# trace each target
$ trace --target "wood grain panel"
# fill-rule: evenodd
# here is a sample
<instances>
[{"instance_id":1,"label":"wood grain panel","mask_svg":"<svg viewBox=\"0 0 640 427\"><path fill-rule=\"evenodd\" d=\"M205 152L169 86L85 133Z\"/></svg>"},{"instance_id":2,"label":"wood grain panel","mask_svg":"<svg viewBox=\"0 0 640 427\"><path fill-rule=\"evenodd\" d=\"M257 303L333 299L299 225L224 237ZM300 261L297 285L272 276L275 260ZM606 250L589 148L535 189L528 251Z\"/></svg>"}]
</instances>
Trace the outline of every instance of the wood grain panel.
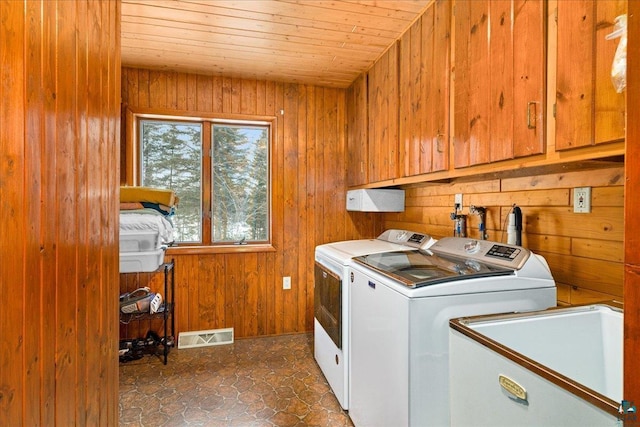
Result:
<instances>
[{"instance_id":1,"label":"wood grain panel","mask_svg":"<svg viewBox=\"0 0 640 427\"><path fill-rule=\"evenodd\" d=\"M150 100L149 98L150 105L156 105L160 108L167 108L169 101L169 95L167 91L167 80L168 76L167 73L160 72L151 70L149 73L149 86Z\"/></svg>"},{"instance_id":2,"label":"wood grain panel","mask_svg":"<svg viewBox=\"0 0 640 427\"><path fill-rule=\"evenodd\" d=\"M453 46L454 54L454 90L453 97L454 103L453 107L454 121L455 125L452 131L453 165L456 167L462 167L470 164L470 133L468 124L469 122L469 104L471 93L471 85L470 64L468 54L468 40L470 32L470 8L465 6L463 7L456 7L454 23L454 38L455 42ZM464 43L460 41L464 39Z\"/></svg>"},{"instance_id":3,"label":"wood grain panel","mask_svg":"<svg viewBox=\"0 0 640 427\"><path fill-rule=\"evenodd\" d=\"M592 205L597 206L619 206L624 205L624 186L617 186L615 187L600 187L593 189L592 194Z\"/></svg>"},{"instance_id":4,"label":"wood grain panel","mask_svg":"<svg viewBox=\"0 0 640 427\"><path fill-rule=\"evenodd\" d=\"M455 1L454 70L454 107L455 115L453 125L454 167L460 168L544 153L544 126L542 122L544 115L545 49L545 21L546 1L498 0L486 1Z\"/></svg>"},{"instance_id":5,"label":"wood grain panel","mask_svg":"<svg viewBox=\"0 0 640 427\"><path fill-rule=\"evenodd\" d=\"M387 51L374 65L368 72L368 102L367 106L368 112L368 156L369 161L368 168L368 182L374 182L382 180L387 175L383 173L388 168L389 158L388 151L382 151L387 148L388 141L382 131L389 125L387 125L389 118L388 112L385 108L385 98L388 94L385 84L385 75L388 75L388 71L389 53Z\"/></svg>"},{"instance_id":6,"label":"wood grain panel","mask_svg":"<svg viewBox=\"0 0 640 427\"><path fill-rule=\"evenodd\" d=\"M640 235L640 202L637 196L640 191L640 132L640 115L637 108L628 108L627 127L627 143L625 162L626 183L625 188L625 234L624 257L624 297L625 305L624 328L624 385L623 398L635 402L640 401L640 376L629 374L635 372L640 351ZM629 70L639 70L640 63L640 3L631 1L629 6L627 66ZM628 73L626 94L628 107L640 104L640 72Z\"/></svg>"},{"instance_id":7,"label":"wood grain panel","mask_svg":"<svg viewBox=\"0 0 640 427\"><path fill-rule=\"evenodd\" d=\"M527 210L526 224L527 230L536 233L543 233L595 239L623 241L623 206L619 207L593 207L587 219L585 214L573 214L573 208L543 207L532 207Z\"/></svg>"},{"instance_id":8,"label":"wood grain panel","mask_svg":"<svg viewBox=\"0 0 640 427\"><path fill-rule=\"evenodd\" d=\"M414 83L412 105L406 130L410 132L409 145L409 152L408 165L404 165L404 174L402 170L402 161L399 165L399 175L417 175L424 171L431 171L432 161L432 152L431 143L434 115L435 111L427 110L434 104L429 104L430 100L435 97L431 92L431 87L435 77L432 72L435 60L433 50L434 26L434 7L430 7L412 27L407 33L411 36L409 62L405 64L399 62L399 72L410 72L404 78ZM402 104L408 97L403 93L399 91L399 105L402 110ZM447 103L440 103L439 108L446 108ZM399 149L402 150L402 135L400 141ZM401 126L399 130L401 136L403 128Z\"/></svg>"},{"instance_id":9,"label":"wood grain panel","mask_svg":"<svg viewBox=\"0 0 640 427\"><path fill-rule=\"evenodd\" d=\"M56 378L62 384L73 384L76 379L74 370L79 361L76 358L75 349L78 339L78 331L75 327L75 312L77 308L75 276L78 267L75 255L77 239L76 221L76 209L66 210L66 214L61 213L63 209L74 202L75 185L73 173L76 160L74 130L74 104L76 100L69 97L56 98L57 115L59 120L55 136L57 156L55 160L56 180L52 183L57 189L58 200L55 209L59 213L57 218L58 228L57 239L58 256L68 261L64 264L57 263L56 275L62 283L74 284L75 286L65 286L58 289L56 297L60 300L69 302L58 308L54 338L58 344L56 351L58 360L56 368ZM57 35L58 40L65 40L74 51L78 47L73 33L75 29L73 24L76 19L75 9L71 8L62 15L58 15L59 31ZM68 70L60 82L64 87L73 88L77 86L76 65L77 56L71 54L66 60ZM70 405L64 405L56 413L56 425L75 418L75 408ZM56 388L61 401L75 401L75 388L68 386Z\"/></svg>"},{"instance_id":10,"label":"wood grain panel","mask_svg":"<svg viewBox=\"0 0 640 427\"><path fill-rule=\"evenodd\" d=\"M51 375L43 374L48 368L40 360L53 360L40 347L40 338L44 327L28 327L24 336L25 348L25 370L30 373L24 381L24 401L32 408L23 423L35 425L42 419L53 419L53 412L40 404L40 393L53 393L54 381ZM40 194L46 186L41 177L42 165L48 160L43 156L40 138L44 128L42 117L44 102L42 94L41 81L28 78L26 86L26 104L35 112L24 119L28 137L24 154L26 159L31 159L32 165L28 172L26 194ZM25 22L27 50L33 53L31 68L40 69L43 65L43 42L42 19L37 19L40 4L31 1L27 6L27 15L35 17ZM28 203L25 220L32 225L31 232L25 235L25 243L29 248L39 247L41 237L44 233L41 219L42 213L40 203ZM25 286L25 296L27 301L40 301L56 291L51 287L45 289L41 286ZM45 317L40 310L27 310L29 325L43 325ZM39 265L41 254L33 250L26 251L24 263L27 265ZM35 268L26 269L25 283L39 283L41 272ZM18 109L11 108L16 116L24 114ZM6 415L0 403L0 420ZM5 118L8 111L2 108L1 117ZM3 100L7 98L7 93L3 92L0 96ZM0 137L0 141L6 141L4 132ZM7 290L1 289L2 295L8 295ZM19 123L19 118L15 121L10 119L9 123ZM7 153L6 149L2 146L0 153ZM17 48L21 44L17 42L11 45ZM11 103L17 103L18 99L12 99ZM6 282L0 279L0 287ZM4 176L1 166L0 176ZM17 309L12 315L18 315ZM6 194L1 190L4 199ZM5 74L1 79L5 82ZM14 409L20 408L18 403ZM1 16L5 16L4 9ZM2 205L3 211L7 207ZM16 370L13 374L20 374ZM3 261L5 253L3 249ZM5 419L11 419L10 415ZM53 349L47 350L52 353Z\"/></svg>"},{"instance_id":11,"label":"wood grain panel","mask_svg":"<svg viewBox=\"0 0 640 427\"><path fill-rule=\"evenodd\" d=\"M599 303L609 301L616 301L621 302L621 298L614 298L612 299L610 294L595 291L575 286L571 286L570 291L569 302L573 305L586 304Z\"/></svg>"},{"instance_id":12,"label":"wood grain panel","mask_svg":"<svg viewBox=\"0 0 640 427\"><path fill-rule=\"evenodd\" d=\"M307 218L311 214L308 196L309 195L307 179L302 180L297 180L297 194L299 195L297 228L296 233L306 237L296 240L295 245L299 259L309 259L314 256L309 251L308 243L301 218ZM306 308L310 302L307 288L303 286L298 286L293 289L296 293L297 306L296 311L304 314L297 317L297 322L295 329L301 331L306 330L306 326L307 322L306 317L307 313ZM306 130L304 126L298 126L296 130L297 134L297 138L300 142L297 152L297 160L296 164L298 170L310 170L311 166L309 162L312 161L308 156ZM297 117L299 122L303 123L307 123L306 105L309 92L315 89L304 86L299 90L297 99L294 100L297 107ZM298 262L292 269L292 279L299 283L300 278L306 277L306 271L307 267L304 262ZM347 151L341 150L343 156Z\"/></svg>"},{"instance_id":13,"label":"wood grain panel","mask_svg":"<svg viewBox=\"0 0 640 427\"><path fill-rule=\"evenodd\" d=\"M557 294L558 306L569 306L571 298L571 286L564 284L556 282L556 290Z\"/></svg>"},{"instance_id":14,"label":"wood grain panel","mask_svg":"<svg viewBox=\"0 0 640 427\"><path fill-rule=\"evenodd\" d=\"M137 75L138 82L138 86L139 90L136 94L138 97L138 105L141 107L149 107L149 99L150 93L149 78L150 70L143 70Z\"/></svg>"},{"instance_id":15,"label":"wood grain panel","mask_svg":"<svg viewBox=\"0 0 640 427\"><path fill-rule=\"evenodd\" d=\"M552 174L513 178L506 178L502 180L502 191L522 191L538 189L569 188L584 186L598 187L615 186L622 186L625 181L623 167L613 167L594 170L569 172L560 174Z\"/></svg>"},{"instance_id":16,"label":"wood grain panel","mask_svg":"<svg viewBox=\"0 0 640 427\"><path fill-rule=\"evenodd\" d=\"M396 42L387 50L369 71L368 90L369 107L368 118L369 150L369 182L383 181L397 177L398 171L398 146L399 142L398 127L398 47Z\"/></svg>"},{"instance_id":17,"label":"wood grain panel","mask_svg":"<svg viewBox=\"0 0 640 427\"><path fill-rule=\"evenodd\" d=\"M43 133L33 136L37 146L41 146L41 152L43 152L42 177L44 188L43 194L44 206L56 206L55 191L48 183L52 183L56 181L55 159L57 155L54 136L56 131L57 121L54 113L55 109L56 85L55 73L56 63L56 54L45 46L55 46L56 42L54 30L55 23L56 6L55 2L45 3L44 21L42 38L43 54L42 89L45 93L44 116L44 126ZM42 241L45 250L42 262L42 269L44 277L55 277L57 264L55 258L56 234L56 217L48 214L43 220ZM56 381L54 376L45 376L44 391L48 392L47 396L41 407L47 408L47 417L53 420L55 416L55 395ZM44 372L55 372L55 348L46 349L44 362L45 366ZM55 332L55 324L43 320L43 333L47 336L53 336ZM55 300L56 294L56 289L44 287L45 300ZM99 134L94 129L93 136ZM45 135L44 141L39 140ZM36 119L43 119L37 115Z\"/></svg>"},{"instance_id":18,"label":"wood grain panel","mask_svg":"<svg viewBox=\"0 0 640 427\"><path fill-rule=\"evenodd\" d=\"M570 196L570 190L565 188L558 189L536 190L509 192L505 191L496 193L490 192L491 193L473 194L469 195L467 203L479 205L496 205L509 206L516 204L521 207L528 206L566 206Z\"/></svg>"},{"instance_id":19,"label":"wood grain panel","mask_svg":"<svg viewBox=\"0 0 640 427\"><path fill-rule=\"evenodd\" d=\"M474 165L490 162L490 152L488 148L489 138L491 106L490 90L491 86L489 39L489 1L481 0L482 1L466 2L470 10L469 14L470 26L466 39L461 39L463 44L468 39L468 60L470 68L468 77L470 81L469 88L469 114L467 118L461 125L468 126L469 138L469 150L470 164Z\"/></svg>"},{"instance_id":20,"label":"wood grain panel","mask_svg":"<svg viewBox=\"0 0 640 427\"><path fill-rule=\"evenodd\" d=\"M619 262L624 262L624 246L622 242L605 240L588 239L572 238L572 254L586 258L593 258L610 261Z\"/></svg>"},{"instance_id":21,"label":"wood grain panel","mask_svg":"<svg viewBox=\"0 0 640 427\"><path fill-rule=\"evenodd\" d=\"M415 175L420 167L421 158L420 154L421 142L419 138L420 130L419 110L422 106L420 88L422 79L426 77L420 67L420 61L422 56L421 47L422 22L427 19L424 15L416 21L406 33L399 39L399 152L399 163L401 176L408 176ZM424 14L432 15L432 7Z\"/></svg>"},{"instance_id":22,"label":"wood grain panel","mask_svg":"<svg viewBox=\"0 0 640 427\"><path fill-rule=\"evenodd\" d=\"M623 291L623 273L622 264L613 262L584 258L576 256L566 256L558 254L553 254L541 252L540 254L545 257L552 271L555 280L581 288L608 294L618 298L622 297Z\"/></svg>"},{"instance_id":23,"label":"wood grain panel","mask_svg":"<svg viewBox=\"0 0 640 427\"><path fill-rule=\"evenodd\" d=\"M451 195L449 206L453 206L454 201L453 196L454 193L479 193L500 191L500 187L501 181L497 179L490 179L488 180L484 180L460 182L456 182L418 186L413 187L418 195L422 196L431 195Z\"/></svg>"},{"instance_id":24,"label":"wood grain panel","mask_svg":"<svg viewBox=\"0 0 640 427\"><path fill-rule=\"evenodd\" d=\"M609 294L586 289L571 285L557 282L558 305L566 306L588 304L600 303L608 301L621 301L621 299L613 297Z\"/></svg>"},{"instance_id":25,"label":"wood grain panel","mask_svg":"<svg viewBox=\"0 0 640 427\"><path fill-rule=\"evenodd\" d=\"M449 81L450 17L451 2L439 1L432 4L402 37L399 43L399 176L412 176L445 169L448 165L448 147L444 147L448 140Z\"/></svg>"},{"instance_id":26,"label":"wood grain panel","mask_svg":"<svg viewBox=\"0 0 640 427\"><path fill-rule=\"evenodd\" d=\"M594 76L593 59L596 53L595 48L595 36L596 2L591 0L565 0L558 2L558 73L556 100L557 104L556 113L556 149L561 150L593 144L593 88Z\"/></svg>"},{"instance_id":27,"label":"wood grain panel","mask_svg":"<svg viewBox=\"0 0 640 427\"><path fill-rule=\"evenodd\" d=\"M616 17L627 13L627 0L606 0L596 2L596 19L595 48L596 54L594 58L595 79L594 88L595 93L594 106L594 124L595 128L594 139L595 144L624 140L625 136L625 122L626 110L624 94L616 91L611 79L611 72L614 56L621 39L607 40L605 37L614 31Z\"/></svg>"},{"instance_id":28,"label":"wood grain panel","mask_svg":"<svg viewBox=\"0 0 640 427\"><path fill-rule=\"evenodd\" d=\"M11 8L10 4L3 3L0 10L4 18L0 23L0 28L3 35L0 46L3 57L12 59L1 69L2 82L0 89L0 116L3 120L3 125L0 129L0 144L2 159L0 166L0 175L2 179L2 198L0 206L7 214L0 227L4 237L2 241L2 256L4 267L1 272L0 289L2 297L3 310L0 314L1 343L0 372L0 417L7 422L14 419L18 422L24 419L22 413L26 403L23 394L25 390L24 375L14 366L22 366L21 336L23 331L15 326L21 324L24 313L29 311L24 305L25 282L22 287L14 286L12 281L21 279L25 270L25 260L21 250L10 249L9 242L22 242L21 234L26 228L26 218L20 213L26 203L27 196L21 191L24 184L23 176L27 167L23 153L25 145L21 134L25 126L26 115L23 91L26 77L22 69L25 59L22 52L25 42L23 38L25 18L18 8ZM9 192L4 188L20 190ZM14 125L4 125L5 121Z\"/></svg>"},{"instance_id":29,"label":"wood grain panel","mask_svg":"<svg viewBox=\"0 0 640 427\"><path fill-rule=\"evenodd\" d=\"M284 123L283 146L283 158L284 164L283 175L283 224L282 235L283 239L282 254L282 276L291 276L292 284L291 290L286 292L279 286L282 298L283 309L282 322L282 331L295 331L299 314L297 304L298 292L300 288L297 275L298 248L297 243L299 239L299 212L304 198L298 196L298 178L295 172L299 170L298 157L298 146L304 144L305 139L298 139L298 131L300 124L298 106L298 85L285 84L284 93L284 103L285 115L290 116ZM299 88L304 94L304 87Z\"/></svg>"},{"instance_id":30,"label":"wood grain panel","mask_svg":"<svg viewBox=\"0 0 640 427\"><path fill-rule=\"evenodd\" d=\"M405 211L410 208L416 206L426 206L430 205L437 206L445 206L450 205L451 199L450 195L415 195L413 193L409 196L405 194Z\"/></svg>"},{"instance_id":31,"label":"wood grain panel","mask_svg":"<svg viewBox=\"0 0 640 427\"><path fill-rule=\"evenodd\" d=\"M177 103L195 114L202 113L240 114L245 115L258 114L276 117L272 155L272 223L274 252L262 252L203 254L182 254L178 252L168 255L176 259L176 327L178 332L234 327L236 338L308 331L313 329L313 259L315 245L332 241L373 237L381 232L381 215L345 211L346 165L346 90L314 86L198 75L153 72L157 81L166 81L166 85L140 85L141 76L151 75L148 70L123 68L123 102L131 108L136 109L136 100L156 99L162 113L171 114L172 99L185 100ZM282 276L291 276L292 290L282 290ZM146 333L143 329L126 331L128 335ZM121 275L121 288L126 284L125 275ZM145 94L135 93L140 90L147 90Z\"/></svg>"},{"instance_id":32,"label":"wood grain panel","mask_svg":"<svg viewBox=\"0 0 640 427\"><path fill-rule=\"evenodd\" d=\"M576 245L574 243L576 239L572 239L571 237L546 234L533 234L527 233L527 247L534 251L538 252L553 253L565 255L570 255ZM611 242L611 245L620 244L617 242Z\"/></svg>"},{"instance_id":33,"label":"wood grain panel","mask_svg":"<svg viewBox=\"0 0 640 427\"><path fill-rule=\"evenodd\" d=\"M548 2L539 3L526 0L517 0L513 3L514 22L513 45L514 89L513 132L517 137L513 137L513 156L520 157L543 153L545 149L545 141L546 127L545 66L547 57L545 47L547 28L546 22Z\"/></svg>"},{"instance_id":34,"label":"wood grain panel","mask_svg":"<svg viewBox=\"0 0 640 427\"><path fill-rule=\"evenodd\" d=\"M429 83L430 87L429 92L433 95L428 99L429 109L433 119L431 123L432 128L428 133L431 137L431 171L441 171L449 169L449 159L450 155L449 148L451 106L450 102L451 62L452 3L448 0L437 0L434 4L433 39L432 43L425 35L423 26L423 43L428 43L432 49L434 59L431 63ZM427 59L426 64L430 64Z\"/></svg>"},{"instance_id":35,"label":"wood grain panel","mask_svg":"<svg viewBox=\"0 0 640 427\"><path fill-rule=\"evenodd\" d=\"M489 103L492 107L486 112L490 112L490 138L488 138L489 158L490 162L513 158L513 153L514 99L514 54L512 16L513 1L509 0L493 0L490 5L488 14L490 39L489 44L489 80L477 82L482 85L486 85L489 81Z\"/></svg>"},{"instance_id":36,"label":"wood grain panel","mask_svg":"<svg viewBox=\"0 0 640 427\"><path fill-rule=\"evenodd\" d=\"M350 186L355 186L367 183L368 175L368 155L367 96L367 74L363 73L357 78L347 90L346 94L347 122L347 184Z\"/></svg>"},{"instance_id":37,"label":"wood grain panel","mask_svg":"<svg viewBox=\"0 0 640 427\"><path fill-rule=\"evenodd\" d=\"M0 93L0 206L5 214L0 225L3 241L0 256L5 266L0 272L0 295L2 307L0 314L0 425L84 425L107 426L116 424L118 415L117 316L117 228L118 137L120 116L119 3L115 1L33 1L0 3L0 49L3 59Z\"/></svg>"},{"instance_id":38,"label":"wood grain panel","mask_svg":"<svg viewBox=\"0 0 640 427\"><path fill-rule=\"evenodd\" d=\"M613 31L614 17L626 12L626 2L613 0L597 2L573 0L558 2L558 71L556 145L558 150L620 140L624 139L624 117L625 113L624 96L616 93L611 82L611 64L618 41L606 41L603 37Z\"/></svg>"}]
</instances>

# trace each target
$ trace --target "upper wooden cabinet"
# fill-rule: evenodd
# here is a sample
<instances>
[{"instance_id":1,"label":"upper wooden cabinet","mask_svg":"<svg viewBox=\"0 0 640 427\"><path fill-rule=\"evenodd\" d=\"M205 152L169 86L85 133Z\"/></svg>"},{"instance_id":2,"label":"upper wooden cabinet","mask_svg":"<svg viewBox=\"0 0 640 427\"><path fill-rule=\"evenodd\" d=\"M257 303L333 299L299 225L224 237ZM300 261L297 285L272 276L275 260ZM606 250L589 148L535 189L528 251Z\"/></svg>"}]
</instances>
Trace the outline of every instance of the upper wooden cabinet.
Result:
<instances>
[{"instance_id":1,"label":"upper wooden cabinet","mask_svg":"<svg viewBox=\"0 0 640 427\"><path fill-rule=\"evenodd\" d=\"M611 80L611 67L619 39L605 40L613 30L616 17L626 12L628 0L436 0L397 42L364 74L347 91L349 186L378 186L398 185L523 168L553 167L571 162L624 155L625 134L625 96L616 92Z\"/></svg>"},{"instance_id":2,"label":"upper wooden cabinet","mask_svg":"<svg viewBox=\"0 0 640 427\"><path fill-rule=\"evenodd\" d=\"M368 133L367 110L367 75L364 73L357 78L347 90L346 95L347 133L347 186L353 186L368 184Z\"/></svg>"},{"instance_id":3,"label":"upper wooden cabinet","mask_svg":"<svg viewBox=\"0 0 640 427\"><path fill-rule=\"evenodd\" d=\"M455 37L454 48L455 75L454 80L454 128L453 133L454 167L458 168L543 153L545 148L545 53L546 31L546 2L539 0L467 0L454 2Z\"/></svg>"},{"instance_id":4,"label":"upper wooden cabinet","mask_svg":"<svg viewBox=\"0 0 640 427\"><path fill-rule=\"evenodd\" d=\"M626 13L627 0L563 0L557 2L557 74L556 107L556 150L562 150L624 140L625 134L625 95L616 93L610 77L613 58L620 39L606 40L605 36L613 31L616 16Z\"/></svg>"},{"instance_id":5,"label":"upper wooden cabinet","mask_svg":"<svg viewBox=\"0 0 640 427\"><path fill-rule=\"evenodd\" d=\"M425 12L402 37L399 42L399 168L400 176L410 176L444 170L448 168L449 138L449 105L451 4L450 0L437 0Z\"/></svg>"},{"instance_id":6,"label":"upper wooden cabinet","mask_svg":"<svg viewBox=\"0 0 640 427\"><path fill-rule=\"evenodd\" d=\"M368 157L369 161L368 178L369 183L393 179L398 176L398 43L394 43L378 60L368 72Z\"/></svg>"}]
</instances>

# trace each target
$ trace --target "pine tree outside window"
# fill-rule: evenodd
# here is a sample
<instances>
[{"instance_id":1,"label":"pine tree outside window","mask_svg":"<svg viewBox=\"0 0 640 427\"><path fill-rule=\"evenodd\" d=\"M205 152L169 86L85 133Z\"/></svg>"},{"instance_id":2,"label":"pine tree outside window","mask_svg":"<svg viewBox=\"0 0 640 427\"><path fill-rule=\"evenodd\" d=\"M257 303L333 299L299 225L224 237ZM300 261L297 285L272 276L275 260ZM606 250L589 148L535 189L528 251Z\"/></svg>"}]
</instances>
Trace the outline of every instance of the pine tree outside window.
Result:
<instances>
[{"instance_id":1,"label":"pine tree outside window","mask_svg":"<svg viewBox=\"0 0 640 427\"><path fill-rule=\"evenodd\" d=\"M214 124L212 137L213 141L212 172L213 177L212 199L213 205L212 238L213 242L266 242L268 238L268 206L267 202L268 158L268 127L224 124Z\"/></svg>"},{"instance_id":2,"label":"pine tree outside window","mask_svg":"<svg viewBox=\"0 0 640 427\"><path fill-rule=\"evenodd\" d=\"M175 214L171 219L174 225L176 242L181 245L240 245L263 244L270 242L270 182L269 153L271 134L271 123L259 121L221 120L175 120L167 118L142 116L137 119L139 185L173 189L180 199Z\"/></svg>"}]
</instances>

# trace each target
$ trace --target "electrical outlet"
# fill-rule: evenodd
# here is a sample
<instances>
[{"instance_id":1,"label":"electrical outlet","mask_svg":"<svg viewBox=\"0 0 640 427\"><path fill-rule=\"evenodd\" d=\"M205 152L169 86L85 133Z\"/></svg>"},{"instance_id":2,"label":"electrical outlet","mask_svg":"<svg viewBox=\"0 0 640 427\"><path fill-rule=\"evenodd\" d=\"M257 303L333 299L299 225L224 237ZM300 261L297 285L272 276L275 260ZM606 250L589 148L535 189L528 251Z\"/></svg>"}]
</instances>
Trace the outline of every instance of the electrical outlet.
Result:
<instances>
[{"instance_id":1,"label":"electrical outlet","mask_svg":"<svg viewBox=\"0 0 640 427\"><path fill-rule=\"evenodd\" d=\"M464 209L463 208L463 194L461 193L456 193L454 197L454 205L460 210Z\"/></svg>"},{"instance_id":2,"label":"electrical outlet","mask_svg":"<svg viewBox=\"0 0 640 427\"><path fill-rule=\"evenodd\" d=\"M286 290L291 289L291 278L290 276L286 276L284 277L283 278L283 289Z\"/></svg>"},{"instance_id":3,"label":"electrical outlet","mask_svg":"<svg viewBox=\"0 0 640 427\"><path fill-rule=\"evenodd\" d=\"M574 213L589 213L591 210L591 187L577 187L573 189L574 201Z\"/></svg>"}]
</instances>

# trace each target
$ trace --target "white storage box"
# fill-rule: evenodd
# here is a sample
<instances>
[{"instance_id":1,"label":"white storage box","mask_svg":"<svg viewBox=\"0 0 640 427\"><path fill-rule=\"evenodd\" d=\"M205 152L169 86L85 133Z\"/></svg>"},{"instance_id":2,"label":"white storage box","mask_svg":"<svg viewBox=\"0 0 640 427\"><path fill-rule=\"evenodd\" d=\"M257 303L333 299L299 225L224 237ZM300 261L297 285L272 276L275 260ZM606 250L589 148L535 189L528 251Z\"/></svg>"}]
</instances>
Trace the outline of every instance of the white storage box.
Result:
<instances>
[{"instance_id":1,"label":"white storage box","mask_svg":"<svg viewBox=\"0 0 640 427\"><path fill-rule=\"evenodd\" d=\"M164 249L157 249L159 250L140 252L121 252L119 259L120 273L145 272L152 272L158 269L158 268L164 261Z\"/></svg>"},{"instance_id":2,"label":"white storage box","mask_svg":"<svg viewBox=\"0 0 640 427\"><path fill-rule=\"evenodd\" d=\"M119 238L119 249L120 253L127 252L154 251L158 249L159 245L158 243L159 233L153 230L121 230Z\"/></svg>"},{"instance_id":3,"label":"white storage box","mask_svg":"<svg viewBox=\"0 0 640 427\"><path fill-rule=\"evenodd\" d=\"M378 212L400 212L404 211L404 190L398 189L361 189L357 190L352 190L347 192L346 210L351 211Z\"/></svg>"}]
</instances>

